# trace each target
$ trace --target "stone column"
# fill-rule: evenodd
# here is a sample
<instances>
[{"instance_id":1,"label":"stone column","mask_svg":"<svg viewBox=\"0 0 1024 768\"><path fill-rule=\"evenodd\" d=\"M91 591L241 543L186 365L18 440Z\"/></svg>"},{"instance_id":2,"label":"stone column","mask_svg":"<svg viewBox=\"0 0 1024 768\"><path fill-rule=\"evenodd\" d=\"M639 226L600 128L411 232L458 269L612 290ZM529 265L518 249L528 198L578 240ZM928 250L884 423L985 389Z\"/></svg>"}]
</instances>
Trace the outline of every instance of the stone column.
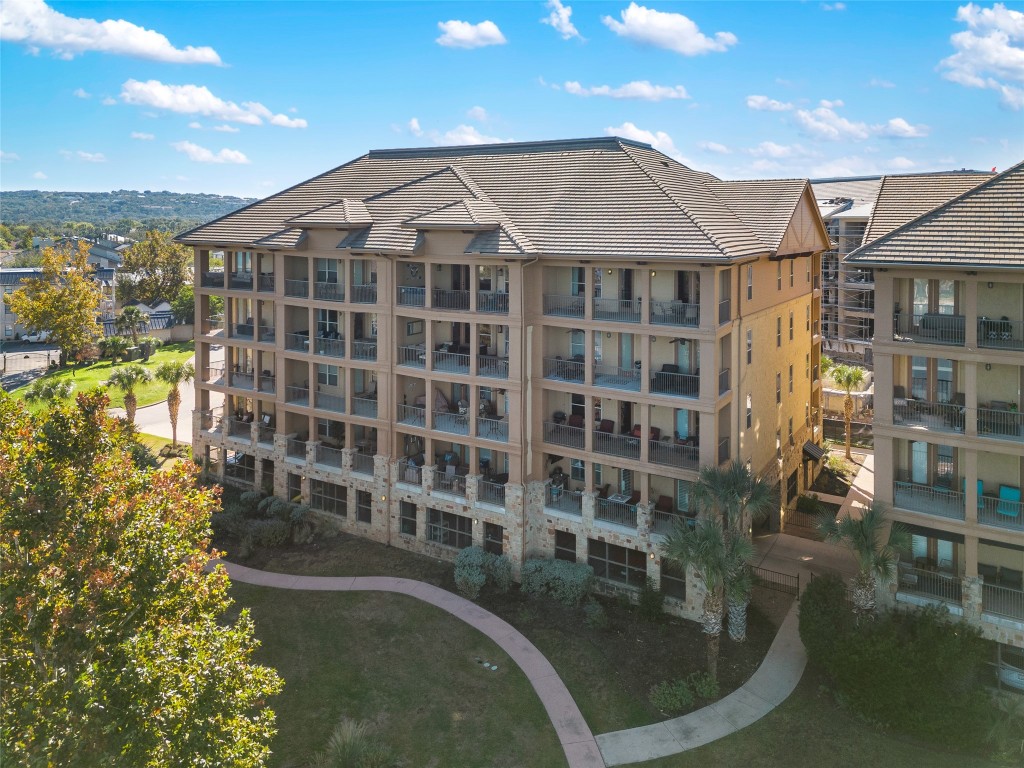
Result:
<instances>
[{"instance_id":1,"label":"stone column","mask_svg":"<svg viewBox=\"0 0 1024 768\"><path fill-rule=\"evenodd\" d=\"M374 538L380 541L389 542L392 531L392 525L391 510L392 506L391 493L391 487L389 478L390 458L386 455L374 455L374 475L371 504L372 513L371 520L371 531Z\"/></svg>"},{"instance_id":2,"label":"stone column","mask_svg":"<svg viewBox=\"0 0 1024 768\"><path fill-rule=\"evenodd\" d=\"M342 456L342 463L341 467L342 473L346 476L350 476L352 472L353 460L353 455L359 452L354 448L341 448Z\"/></svg>"},{"instance_id":3,"label":"stone column","mask_svg":"<svg viewBox=\"0 0 1024 768\"><path fill-rule=\"evenodd\" d=\"M534 499L538 487L543 491L543 483L531 482L528 487L515 483L506 484L505 501L506 515L503 521L504 535L503 549L512 566L513 578L518 581L520 577L526 547L527 533L527 523L529 519L529 509L533 508ZM543 503L541 499L539 508L542 509Z\"/></svg>"},{"instance_id":4,"label":"stone column","mask_svg":"<svg viewBox=\"0 0 1024 768\"><path fill-rule=\"evenodd\" d=\"M432 465L426 465L421 468L422 484L423 492L428 494L433 491L434 483L434 474L436 468Z\"/></svg>"},{"instance_id":5,"label":"stone column","mask_svg":"<svg viewBox=\"0 0 1024 768\"><path fill-rule=\"evenodd\" d=\"M597 492L593 491L588 491L583 493L582 498L582 522L585 530L589 530L593 528L596 508Z\"/></svg>"},{"instance_id":6,"label":"stone column","mask_svg":"<svg viewBox=\"0 0 1024 768\"><path fill-rule=\"evenodd\" d=\"M983 578L976 576L964 576L962 579L962 603L964 618L967 622L976 623L981 620L983 602L983 588L982 590Z\"/></svg>"},{"instance_id":7,"label":"stone column","mask_svg":"<svg viewBox=\"0 0 1024 768\"><path fill-rule=\"evenodd\" d=\"M466 495L467 505L472 506L480 499L480 483L483 476L478 475L468 475L466 478Z\"/></svg>"}]
</instances>

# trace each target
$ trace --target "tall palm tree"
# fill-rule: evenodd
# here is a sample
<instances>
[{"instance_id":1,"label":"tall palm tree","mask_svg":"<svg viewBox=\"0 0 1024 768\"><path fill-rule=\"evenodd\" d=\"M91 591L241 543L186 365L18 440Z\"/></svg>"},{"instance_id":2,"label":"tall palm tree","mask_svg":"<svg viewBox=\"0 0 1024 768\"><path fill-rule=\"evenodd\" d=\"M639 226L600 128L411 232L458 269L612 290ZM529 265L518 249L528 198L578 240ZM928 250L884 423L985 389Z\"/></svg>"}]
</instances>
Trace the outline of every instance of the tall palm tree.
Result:
<instances>
[{"instance_id":1,"label":"tall palm tree","mask_svg":"<svg viewBox=\"0 0 1024 768\"><path fill-rule=\"evenodd\" d=\"M724 607L723 594L729 574L735 572L753 556L753 547L749 539L742 537L728 538L720 519L714 516L700 516L692 529L684 521L678 521L662 546L662 555L693 569L695 577L703 583L705 590L702 617L703 630L707 638L707 673L717 680L717 664L721 632L723 627Z\"/></svg>"},{"instance_id":2,"label":"tall palm tree","mask_svg":"<svg viewBox=\"0 0 1024 768\"><path fill-rule=\"evenodd\" d=\"M124 308L114 320L115 327L119 333L123 333L127 332L131 337L133 346L138 346L138 336L140 328L143 328L149 321L149 315L144 313L135 306L130 306Z\"/></svg>"},{"instance_id":3,"label":"tall palm tree","mask_svg":"<svg viewBox=\"0 0 1024 768\"><path fill-rule=\"evenodd\" d=\"M128 421L134 423L137 406L137 398L134 391L138 385L152 381L153 375L148 369L136 364L113 371L108 379L108 384L124 392L124 402Z\"/></svg>"},{"instance_id":4,"label":"tall palm tree","mask_svg":"<svg viewBox=\"0 0 1024 768\"><path fill-rule=\"evenodd\" d=\"M843 545L850 549L857 561L858 573L853 582L851 596L856 612L860 618L866 619L871 617L875 609L876 585L889 583L896 575L899 550L909 548L911 536L908 530L900 522L892 522L887 541L881 540L888 521L884 504L876 501L857 519L848 514L837 520L833 514L825 512L819 516L817 527L826 542Z\"/></svg>"},{"instance_id":5,"label":"tall palm tree","mask_svg":"<svg viewBox=\"0 0 1024 768\"><path fill-rule=\"evenodd\" d=\"M852 441L852 425L853 405L852 390L864 382L865 370L858 366L842 364L831 368L830 375L833 381L846 392L844 403L844 412L846 447L846 459L852 459L851 445Z\"/></svg>"},{"instance_id":6,"label":"tall palm tree","mask_svg":"<svg viewBox=\"0 0 1024 768\"><path fill-rule=\"evenodd\" d=\"M172 431L172 447L176 447L176 438L177 422L181 398L179 387L182 383L191 382L195 377L195 369L192 363L177 361L168 361L160 365L156 371L156 377L171 386L167 399Z\"/></svg>"},{"instance_id":7,"label":"tall palm tree","mask_svg":"<svg viewBox=\"0 0 1024 768\"><path fill-rule=\"evenodd\" d=\"M98 343L103 354L111 358L112 364L116 366L118 362L126 353L128 346L128 342L124 337L118 336L103 337Z\"/></svg>"},{"instance_id":8,"label":"tall palm tree","mask_svg":"<svg viewBox=\"0 0 1024 768\"><path fill-rule=\"evenodd\" d=\"M72 382L65 380L38 379L29 385L25 395L25 400L30 403L39 402L50 404L66 399L71 396L74 386Z\"/></svg>"},{"instance_id":9,"label":"tall palm tree","mask_svg":"<svg viewBox=\"0 0 1024 768\"><path fill-rule=\"evenodd\" d=\"M779 503L774 487L753 475L745 464L735 460L725 467L705 466L700 469L697 483L693 487L692 494L700 509L719 517L731 547L732 539L748 539L751 523L764 520ZM749 567L745 561L726 577L726 593L728 605L728 626L730 638L738 643L746 640L746 620L752 582Z\"/></svg>"}]
</instances>

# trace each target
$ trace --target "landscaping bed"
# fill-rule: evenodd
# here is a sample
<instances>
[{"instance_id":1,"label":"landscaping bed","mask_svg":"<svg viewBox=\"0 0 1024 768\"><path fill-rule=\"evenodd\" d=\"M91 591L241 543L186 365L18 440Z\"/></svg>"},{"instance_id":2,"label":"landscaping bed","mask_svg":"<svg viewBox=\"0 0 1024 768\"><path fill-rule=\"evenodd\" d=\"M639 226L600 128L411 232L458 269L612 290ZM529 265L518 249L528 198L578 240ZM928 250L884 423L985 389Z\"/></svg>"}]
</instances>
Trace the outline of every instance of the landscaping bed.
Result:
<instances>
[{"instance_id":1,"label":"landscaping bed","mask_svg":"<svg viewBox=\"0 0 1024 768\"><path fill-rule=\"evenodd\" d=\"M843 451L828 453L821 471L808 491L810 493L817 493L845 497L848 493L863 460L864 456L861 454L853 453L854 461L850 462L846 459Z\"/></svg>"}]
</instances>

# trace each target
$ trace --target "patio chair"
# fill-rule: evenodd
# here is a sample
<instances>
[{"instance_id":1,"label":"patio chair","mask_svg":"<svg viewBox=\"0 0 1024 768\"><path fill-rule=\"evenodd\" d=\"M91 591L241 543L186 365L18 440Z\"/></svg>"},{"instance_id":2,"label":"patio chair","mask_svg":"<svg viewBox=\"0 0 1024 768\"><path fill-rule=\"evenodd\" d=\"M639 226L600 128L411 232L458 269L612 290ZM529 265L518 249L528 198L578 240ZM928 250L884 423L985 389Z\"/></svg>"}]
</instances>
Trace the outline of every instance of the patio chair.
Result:
<instances>
[{"instance_id":1,"label":"patio chair","mask_svg":"<svg viewBox=\"0 0 1024 768\"><path fill-rule=\"evenodd\" d=\"M999 490L997 509L998 514L1008 517L1017 518L1020 514L1021 488L1005 485L1000 485Z\"/></svg>"},{"instance_id":2,"label":"patio chair","mask_svg":"<svg viewBox=\"0 0 1024 768\"><path fill-rule=\"evenodd\" d=\"M983 578L985 584L995 584L998 580L998 568L997 566L979 563L977 567L979 576Z\"/></svg>"},{"instance_id":3,"label":"patio chair","mask_svg":"<svg viewBox=\"0 0 1024 768\"><path fill-rule=\"evenodd\" d=\"M984 505L983 500L983 480L977 480L977 509L982 509ZM966 494L966 478L961 478L961 493Z\"/></svg>"},{"instance_id":4,"label":"patio chair","mask_svg":"<svg viewBox=\"0 0 1024 768\"><path fill-rule=\"evenodd\" d=\"M609 419L602 419L596 431L606 434L610 435L614 434L614 421Z\"/></svg>"},{"instance_id":5,"label":"patio chair","mask_svg":"<svg viewBox=\"0 0 1024 768\"><path fill-rule=\"evenodd\" d=\"M894 385L893 390L893 411L894 419L902 421L906 417L908 404L907 400L905 387L901 385Z\"/></svg>"},{"instance_id":6,"label":"patio chair","mask_svg":"<svg viewBox=\"0 0 1024 768\"><path fill-rule=\"evenodd\" d=\"M631 494L631 495L627 503L630 505L635 505L639 503L641 499L641 492L635 489Z\"/></svg>"},{"instance_id":7,"label":"patio chair","mask_svg":"<svg viewBox=\"0 0 1024 768\"><path fill-rule=\"evenodd\" d=\"M609 494L610 487L610 483L605 483L599 490L597 498L600 499L607 499Z\"/></svg>"},{"instance_id":8,"label":"patio chair","mask_svg":"<svg viewBox=\"0 0 1024 768\"><path fill-rule=\"evenodd\" d=\"M655 505L655 511L670 514L673 512L673 498L667 495L660 495Z\"/></svg>"},{"instance_id":9,"label":"patio chair","mask_svg":"<svg viewBox=\"0 0 1024 768\"><path fill-rule=\"evenodd\" d=\"M581 414L571 414L568 418L567 426L578 428L582 428L585 426L584 421L584 416Z\"/></svg>"}]
</instances>

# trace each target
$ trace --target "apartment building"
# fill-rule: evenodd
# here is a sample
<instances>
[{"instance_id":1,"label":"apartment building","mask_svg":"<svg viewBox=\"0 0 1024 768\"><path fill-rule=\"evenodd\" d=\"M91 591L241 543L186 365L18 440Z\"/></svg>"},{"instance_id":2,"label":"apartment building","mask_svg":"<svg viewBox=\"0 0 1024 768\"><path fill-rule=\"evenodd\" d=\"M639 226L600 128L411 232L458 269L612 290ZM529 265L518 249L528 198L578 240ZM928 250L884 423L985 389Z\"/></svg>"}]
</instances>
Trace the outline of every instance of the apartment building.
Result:
<instances>
[{"instance_id":1,"label":"apartment building","mask_svg":"<svg viewBox=\"0 0 1024 768\"><path fill-rule=\"evenodd\" d=\"M616 138L518 144L373 151L354 161L178 237L196 248L197 381L193 436L195 453L218 475L303 500L353 534L446 559L472 543L509 556L516 570L530 556L589 562L606 585L637 587L653 576L683 614L700 609L700 596L679 569L662 563L656 546L675 520L694 515L688 492L700 466L739 459L780 485L787 501L811 483L819 456L820 254L829 244L806 180L727 182L690 169L643 144ZM210 297L224 297L224 317L210 316ZM210 270L212 251L225 251L225 270ZM218 394L225 397L223 409L210 408ZM224 363L211 362L222 345Z\"/></svg>"},{"instance_id":2,"label":"apartment building","mask_svg":"<svg viewBox=\"0 0 1024 768\"><path fill-rule=\"evenodd\" d=\"M0 316L1 342L14 342L31 331L21 324L18 317L2 299L2 295L8 295L23 287L24 281L42 276L41 269L32 267L26 268L0 268ZM99 310L99 320L104 321L112 318L115 300L116 270L108 267L95 267L93 274L101 289L101 296Z\"/></svg>"},{"instance_id":3,"label":"apartment building","mask_svg":"<svg viewBox=\"0 0 1024 768\"><path fill-rule=\"evenodd\" d=\"M873 269L878 310L875 339L875 498L892 505L894 518L908 524L913 535L912 551L902 557L894 600L914 604L940 602L979 625L1016 667L1004 672L1024 688L1024 510L1020 499L1024 476L1024 422L1020 410L1024 388L1024 164L1020 164L853 252L845 260L850 267Z\"/></svg>"}]
</instances>

